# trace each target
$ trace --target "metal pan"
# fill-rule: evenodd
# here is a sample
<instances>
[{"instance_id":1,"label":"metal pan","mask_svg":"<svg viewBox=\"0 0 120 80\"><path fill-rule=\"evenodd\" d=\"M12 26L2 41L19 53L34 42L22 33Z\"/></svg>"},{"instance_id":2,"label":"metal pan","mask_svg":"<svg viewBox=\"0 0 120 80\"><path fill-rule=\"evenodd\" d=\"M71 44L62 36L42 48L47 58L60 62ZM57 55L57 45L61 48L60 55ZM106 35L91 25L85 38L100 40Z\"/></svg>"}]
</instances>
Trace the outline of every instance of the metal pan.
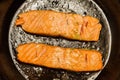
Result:
<instances>
[{"instance_id":1,"label":"metal pan","mask_svg":"<svg viewBox=\"0 0 120 80\"><path fill-rule=\"evenodd\" d=\"M98 76L101 71L89 72L75 72L63 70L58 69L54 69L38 66L27 64L19 62L16 58L16 54L17 54L16 50L15 50L18 45L30 42L42 43L52 45L64 47L76 48L80 48L93 49L97 50L101 52L103 57L103 60L104 68L107 63L110 55L111 45L111 33L109 24L107 19L104 13L100 7L92 0L27 0L29 1L25 1L20 7L15 14L11 22L9 33L9 48L11 55L13 61L16 67L21 74L22 75L23 75L25 79L30 80L93 80ZM35 35L24 32L20 27L16 27L15 25L15 21L18 17L18 14L26 11L33 10L53 10L57 11L66 12L70 13L70 12L83 15L83 16L88 15L98 18L103 27L102 28L99 41L95 42L77 41L69 40L59 37L56 38L43 36Z\"/></svg>"}]
</instances>

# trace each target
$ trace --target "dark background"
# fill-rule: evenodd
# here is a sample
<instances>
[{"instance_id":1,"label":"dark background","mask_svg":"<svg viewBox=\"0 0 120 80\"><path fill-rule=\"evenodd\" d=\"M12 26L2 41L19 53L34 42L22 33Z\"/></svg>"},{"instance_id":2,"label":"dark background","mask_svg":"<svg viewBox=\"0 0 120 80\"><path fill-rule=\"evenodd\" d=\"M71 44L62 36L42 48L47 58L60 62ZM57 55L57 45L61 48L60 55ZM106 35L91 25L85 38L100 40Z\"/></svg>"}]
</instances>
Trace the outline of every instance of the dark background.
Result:
<instances>
[{"instance_id":1,"label":"dark background","mask_svg":"<svg viewBox=\"0 0 120 80\"><path fill-rule=\"evenodd\" d=\"M98 5L102 8L106 15L109 21L111 27L112 37L112 48L110 58L108 63L96 80L120 80L120 0L93 0L98 3ZM8 47L8 35L9 25L12 18L14 14L14 13L17 9L24 1L25 0L0 0L0 80L24 80L22 76L20 74L15 67L10 56L9 50Z\"/></svg>"}]
</instances>

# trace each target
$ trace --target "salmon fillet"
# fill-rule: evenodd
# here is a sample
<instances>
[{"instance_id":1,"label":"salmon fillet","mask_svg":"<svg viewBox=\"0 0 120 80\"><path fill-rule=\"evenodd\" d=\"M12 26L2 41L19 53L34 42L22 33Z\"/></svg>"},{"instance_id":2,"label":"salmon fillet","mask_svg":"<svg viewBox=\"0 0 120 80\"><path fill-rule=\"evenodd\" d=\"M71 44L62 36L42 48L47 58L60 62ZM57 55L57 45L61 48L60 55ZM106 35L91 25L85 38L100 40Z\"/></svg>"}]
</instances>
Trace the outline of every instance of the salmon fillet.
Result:
<instances>
[{"instance_id":1,"label":"salmon fillet","mask_svg":"<svg viewBox=\"0 0 120 80\"><path fill-rule=\"evenodd\" d=\"M78 14L68 13L59 12L48 10L30 10L32 11L28 11L24 13L22 13L18 15L20 17L16 20L15 24L17 25L21 25L24 30L30 33L38 34L42 35L53 36L59 36L70 39L76 40L93 41L97 41L99 38L100 33L102 26L99 22L99 20L93 17L89 16L82 16Z\"/></svg>"},{"instance_id":2,"label":"salmon fillet","mask_svg":"<svg viewBox=\"0 0 120 80\"><path fill-rule=\"evenodd\" d=\"M18 54L17 55L17 59L22 62L26 63L33 64L41 66L43 66L51 68L55 68L68 70L75 71L94 71L101 70L103 66L101 53L97 51L93 50L77 49L69 48L65 48L54 46L52 46L44 44L31 43L27 43L25 44L19 45L16 50L17 50Z\"/></svg>"}]
</instances>

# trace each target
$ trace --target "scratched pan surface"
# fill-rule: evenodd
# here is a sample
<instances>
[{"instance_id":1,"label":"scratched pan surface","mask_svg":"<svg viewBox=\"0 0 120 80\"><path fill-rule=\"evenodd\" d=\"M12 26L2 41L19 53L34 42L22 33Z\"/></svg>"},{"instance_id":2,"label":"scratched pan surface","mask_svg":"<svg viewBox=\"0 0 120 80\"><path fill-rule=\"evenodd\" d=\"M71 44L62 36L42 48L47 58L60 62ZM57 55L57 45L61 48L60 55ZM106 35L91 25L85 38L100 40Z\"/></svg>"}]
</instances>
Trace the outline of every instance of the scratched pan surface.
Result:
<instances>
[{"instance_id":1,"label":"scratched pan surface","mask_svg":"<svg viewBox=\"0 0 120 80\"><path fill-rule=\"evenodd\" d=\"M57 46L74 48L78 48L93 49L97 50L101 52L103 56L103 60L104 66L104 68L109 58L111 47L111 36L110 27L105 15L104 14L103 12L95 2L91 0L27 0L29 1L25 1L17 11L14 16L12 21L11 22L9 33L9 47L11 55L11 56L16 67L21 74L22 75L23 75L25 79L30 80L93 80L98 76L101 71L89 72L74 72L65 70L57 69L53 69L39 66L27 64L19 62L16 58L16 54L17 54L16 50L15 50L18 45L21 44L32 42L41 43ZM21 27L16 27L15 25L15 21L18 17L18 14L30 10L52 10L71 13L75 13L83 15L83 16L88 15L98 18L103 26L100 34L100 38L97 42L93 42L79 41L68 40L64 38L58 37L54 38L54 37L43 36L31 34L24 32Z\"/></svg>"}]
</instances>

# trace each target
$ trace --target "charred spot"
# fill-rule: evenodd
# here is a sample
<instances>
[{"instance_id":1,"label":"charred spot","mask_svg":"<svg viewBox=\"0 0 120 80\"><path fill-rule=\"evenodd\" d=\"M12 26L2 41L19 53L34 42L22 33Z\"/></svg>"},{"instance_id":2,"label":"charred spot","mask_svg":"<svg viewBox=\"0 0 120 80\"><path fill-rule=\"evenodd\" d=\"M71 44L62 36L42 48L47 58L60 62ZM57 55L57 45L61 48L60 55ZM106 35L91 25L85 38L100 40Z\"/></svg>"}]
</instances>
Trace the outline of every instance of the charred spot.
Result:
<instances>
[{"instance_id":1,"label":"charred spot","mask_svg":"<svg viewBox=\"0 0 120 80\"><path fill-rule=\"evenodd\" d=\"M84 14L85 17L87 14L87 12L82 13Z\"/></svg>"},{"instance_id":2,"label":"charred spot","mask_svg":"<svg viewBox=\"0 0 120 80\"><path fill-rule=\"evenodd\" d=\"M53 0L52 5L56 5L60 2L58 1L54 1Z\"/></svg>"}]
</instances>

